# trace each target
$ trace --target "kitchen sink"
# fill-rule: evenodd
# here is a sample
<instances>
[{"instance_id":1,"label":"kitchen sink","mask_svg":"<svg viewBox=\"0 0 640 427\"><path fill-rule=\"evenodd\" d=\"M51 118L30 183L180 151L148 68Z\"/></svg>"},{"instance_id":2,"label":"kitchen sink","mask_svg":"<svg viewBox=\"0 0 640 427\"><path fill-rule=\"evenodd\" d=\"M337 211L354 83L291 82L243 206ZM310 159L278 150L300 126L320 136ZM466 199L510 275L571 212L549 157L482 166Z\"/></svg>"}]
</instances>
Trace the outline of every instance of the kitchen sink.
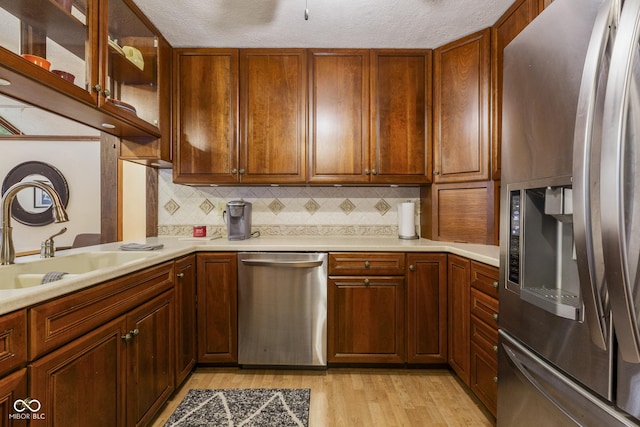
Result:
<instances>
[{"instance_id":1,"label":"kitchen sink","mask_svg":"<svg viewBox=\"0 0 640 427\"><path fill-rule=\"evenodd\" d=\"M138 261L154 255L154 253L143 252L101 251L99 252L87 252L57 257L42 259L36 259L9 265L0 266L0 290L26 288L40 285L46 273L53 272L67 273L60 280L69 279L100 270L123 265Z\"/></svg>"}]
</instances>

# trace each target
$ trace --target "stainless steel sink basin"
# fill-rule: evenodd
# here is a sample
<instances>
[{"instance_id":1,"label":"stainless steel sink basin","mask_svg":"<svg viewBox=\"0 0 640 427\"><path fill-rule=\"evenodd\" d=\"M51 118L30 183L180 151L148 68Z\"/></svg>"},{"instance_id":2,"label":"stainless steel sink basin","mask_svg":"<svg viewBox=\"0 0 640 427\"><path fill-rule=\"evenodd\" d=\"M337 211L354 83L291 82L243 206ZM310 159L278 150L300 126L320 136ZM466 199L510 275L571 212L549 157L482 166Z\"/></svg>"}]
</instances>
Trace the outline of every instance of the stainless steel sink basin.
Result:
<instances>
[{"instance_id":1,"label":"stainless steel sink basin","mask_svg":"<svg viewBox=\"0 0 640 427\"><path fill-rule=\"evenodd\" d=\"M60 280L75 278L81 275L112 267L121 266L153 256L154 252L99 251L101 252L86 252L51 258L31 260L10 265L0 266L0 290L7 289L21 289L41 285L45 274L51 272L61 272L66 273Z\"/></svg>"}]
</instances>

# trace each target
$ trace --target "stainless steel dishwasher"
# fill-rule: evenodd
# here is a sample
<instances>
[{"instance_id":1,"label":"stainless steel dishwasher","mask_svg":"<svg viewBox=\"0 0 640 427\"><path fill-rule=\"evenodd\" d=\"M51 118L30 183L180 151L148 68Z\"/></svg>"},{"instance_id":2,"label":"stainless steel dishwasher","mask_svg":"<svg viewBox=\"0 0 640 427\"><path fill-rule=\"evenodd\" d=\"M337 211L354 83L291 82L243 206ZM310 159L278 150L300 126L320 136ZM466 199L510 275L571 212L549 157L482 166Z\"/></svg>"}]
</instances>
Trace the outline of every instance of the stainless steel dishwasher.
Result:
<instances>
[{"instance_id":1,"label":"stainless steel dishwasher","mask_svg":"<svg viewBox=\"0 0 640 427\"><path fill-rule=\"evenodd\" d=\"M238 254L238 363L244 366L307 366L311 367L326 366L327 279L327 253L269 253L243 252Z\"/></svg>"}]
</instances>

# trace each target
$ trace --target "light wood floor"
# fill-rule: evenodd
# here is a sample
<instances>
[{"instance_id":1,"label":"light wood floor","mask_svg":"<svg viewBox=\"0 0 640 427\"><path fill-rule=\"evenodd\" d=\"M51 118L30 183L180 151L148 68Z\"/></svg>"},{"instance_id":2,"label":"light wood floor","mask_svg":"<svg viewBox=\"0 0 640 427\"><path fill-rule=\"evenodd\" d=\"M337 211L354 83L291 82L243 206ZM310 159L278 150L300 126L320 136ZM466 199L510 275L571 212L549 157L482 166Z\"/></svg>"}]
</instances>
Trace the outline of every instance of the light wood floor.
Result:
<instances>
[{"instance_id":1,"label":"light wood floor","mask_svg":"<svg viewBox=\"0 0 640 427\"><path fill-rule=\"evenodd\" d=\"M309 427L406 426L495 426L495 420L455 375L445 369L428 369L420 370L394 369L332 368L325 371L301 370L262 370L227 368L198 368L186 381L167 404L152 426L162 427L189 389L256 388L310 388L311 392Z\"/></svg>"}]
</instances>

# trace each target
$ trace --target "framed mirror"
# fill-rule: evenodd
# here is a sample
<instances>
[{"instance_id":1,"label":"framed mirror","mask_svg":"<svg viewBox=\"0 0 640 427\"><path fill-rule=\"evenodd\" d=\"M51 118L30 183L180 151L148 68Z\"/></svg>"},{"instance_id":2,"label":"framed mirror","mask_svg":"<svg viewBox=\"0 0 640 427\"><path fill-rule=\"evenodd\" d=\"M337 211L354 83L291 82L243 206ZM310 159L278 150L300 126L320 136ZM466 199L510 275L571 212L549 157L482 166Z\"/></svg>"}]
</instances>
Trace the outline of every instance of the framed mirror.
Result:
<instances>
[{"instance_id":1,"label":"framed mirror","mask_svg":"<svg viewBox=\"0 0 640 427\"><path fill-rule=\"evenodd\" d=\"M69 198L69 189L66 179L58 169L46 163L38 161L29 161L16 165L5 177L2 186L2 194L4 195L8 188L19 182L38 181L49 184L58 192L65 207L67 207ZM43 226L54 222L52 203L48 194L37 188L30 187L22 190L16 195L11 207L11 215L17 221L23 224L33 226Z\"/></svg>"}]
</instances>

